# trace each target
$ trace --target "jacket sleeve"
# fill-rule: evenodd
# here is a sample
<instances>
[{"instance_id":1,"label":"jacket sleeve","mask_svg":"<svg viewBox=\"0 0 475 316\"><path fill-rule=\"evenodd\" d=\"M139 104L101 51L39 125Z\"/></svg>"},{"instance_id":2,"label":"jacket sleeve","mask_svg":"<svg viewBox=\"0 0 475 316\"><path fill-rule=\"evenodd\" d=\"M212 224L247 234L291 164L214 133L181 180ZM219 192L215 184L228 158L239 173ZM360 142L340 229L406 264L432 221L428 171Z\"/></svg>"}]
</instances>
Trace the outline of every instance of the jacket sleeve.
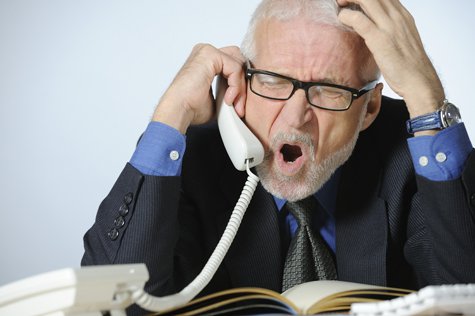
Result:
<instances>
[{"instance_id":1,"label":"jacket sleeve","mask_svg":"<svg viewBox=\"0 0 475 316\"><path fill-rule=\"evenodd\" d=\"M100 205L95 222L84 236L84 243L85 251L81 265L92 265L130 263L145 263L151 276L144 289L149 293L160 296L176 292L186 282L194 275L194 269L189 267L201 267L200 242L197 238L198 234L191 228L197 226L193 217L194 212L188 212L189 216L184 219L185 223L178 224L178 209L188 207L182 197L180 201L180 177L169 177L145 176L128 163L109 194ZM186 245L187 256L183 256L177 248L186 248L183 246L177 247L179 237L182 245ZM195 259L198 263L188 262Z\"/></svg>"},{"instance_id":2,"label":"jacket sleeve","mask_svg":"<svg viewBox=\"0 0 475 316\"><path fill-rule=\"evenodd\" d=\"M411 262L417 274L419 285L453 283L471 283L475 282L475 229L475 151L472 150L460 178L447 181L433 181L421 176L416 176L418 191L413 199L413 208L419 209L423 212L411 212L409 220L408 233L409 238L405 248L405 255Z\"/></svg>"}]
</instances>

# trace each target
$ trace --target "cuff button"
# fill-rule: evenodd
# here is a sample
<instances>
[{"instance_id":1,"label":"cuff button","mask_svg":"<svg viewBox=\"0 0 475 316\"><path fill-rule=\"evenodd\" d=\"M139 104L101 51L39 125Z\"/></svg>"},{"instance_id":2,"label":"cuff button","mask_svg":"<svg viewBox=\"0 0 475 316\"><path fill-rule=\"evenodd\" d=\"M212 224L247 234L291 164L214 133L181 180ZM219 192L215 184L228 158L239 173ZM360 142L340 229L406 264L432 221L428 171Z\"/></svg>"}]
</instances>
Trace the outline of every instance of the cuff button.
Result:
<instances>
[{"instance_id":1,"label":"cuff button","mask_svg":"<svg viewBox=\"0 0 475 316\"><path fill-rule=\"evenodd\" d=\"M180 155L179 155L178 151L174 150L172 151L171 151L169 155L171 160L175 161L179 159Z\"/></svg>"},{"instance_id":2,"label":"cuff button","mask_svg":"<svg viewBox=\"0 0 475 316\"><path fill-rule=\"evenodd\" d=\"M121 216L125 216L127 215L129 211L129 207L125 204L123 204L119 207L119 211L118 211Z\"/></svg>"},{"instance_id":3,"label":"cuff button","mask_svg":"<svg viewBox=\"0 0 475 316\"><path fill-rule=\"evenodd\" d=\"M124 226L125 222L124 218L121 216L117 217L114 221L114 225L117 227L121 227Z\"/></svg>"},{"instance_id":4,"label":"cuff button","mask_svg":"<svg viewBox=\"0 0 475 316\"><path fill-rule=\"evenodd\" d=\"M134 193L130 192L125 195L123 200L126 205L130 205L133 200L133 194Z\"/></svg>"},{"instance_id":5,"label":"cuff button","mask_svg":"<svg viewBox=\"0 0 475 316\"><path fill-rule=\"evenodd\" d=\"M115 228L113 228L108 232L108 236L111 240L115 240L117 239L119 235L119 231Z\"/></svg>"},{"instance_id":6,"label":"cuff button","mask_svg":"<svg viewBox=\"0 0 475 316\"><path fill-rule=\"evenodd\" d=\"M428 158L425 156L421 156L419 159L419 164L423 167L427 166L429 162Z\"/></svg>"},{"instance_id":7,"label":"cuff button","mask_svg":"<svg viewBox=\"0 0 475 316\"><path fill-rule=\"evenodd\" d=\"M435 159L436 157L436 160L440 163L444 162L448 159L447 158L446 154L445 154L441 152L439 152L438 154L437 152Z\"/></svg>"}]
</instances>

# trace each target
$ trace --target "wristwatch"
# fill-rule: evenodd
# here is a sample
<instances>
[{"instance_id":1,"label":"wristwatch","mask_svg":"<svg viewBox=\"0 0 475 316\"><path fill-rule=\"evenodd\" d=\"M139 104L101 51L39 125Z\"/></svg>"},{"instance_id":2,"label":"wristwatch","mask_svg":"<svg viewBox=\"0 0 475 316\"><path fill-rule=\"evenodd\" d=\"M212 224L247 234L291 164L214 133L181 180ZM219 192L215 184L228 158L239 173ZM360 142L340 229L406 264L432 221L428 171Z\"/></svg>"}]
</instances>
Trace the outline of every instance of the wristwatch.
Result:
<instances>
[{"instance_id":1,"label":"wristwatch","mask_svg":"<svg viewBox=\"0 0 475 316\"><path fill-rule=\"evenodd\" d=\"M437 111L410 119L406 123L407 131L412 134L416 132L427 130L433 130L437 129L441 130L457 124L462 122L460 112L458 108L453 104L444 99L442 107Z\"/></svg>"}]
</instances>

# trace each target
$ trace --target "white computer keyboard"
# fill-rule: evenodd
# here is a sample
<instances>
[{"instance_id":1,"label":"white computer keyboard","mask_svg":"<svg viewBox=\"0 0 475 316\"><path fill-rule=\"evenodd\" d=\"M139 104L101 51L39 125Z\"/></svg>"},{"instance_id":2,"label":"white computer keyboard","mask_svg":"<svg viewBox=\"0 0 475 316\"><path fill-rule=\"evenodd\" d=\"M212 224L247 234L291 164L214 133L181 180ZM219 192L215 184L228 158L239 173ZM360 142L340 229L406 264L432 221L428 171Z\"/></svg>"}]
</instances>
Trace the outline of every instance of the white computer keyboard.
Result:
<instances>
[{"instance_id":1,"label":"white computer keyboard","mask_svg":"<svg viewBox=\"0 0 475 316\"><path fill-rule=\"evenodd\" d=\"M367 316L371 315L384 316L421 315L446 315L450 314L463 315L475 315L475 284L458 284L455 285L428 286L418 291L402 297L386 301L374 303L356 303L351 306L351 314L359 316Z\"/></svg>"}]
</instances>

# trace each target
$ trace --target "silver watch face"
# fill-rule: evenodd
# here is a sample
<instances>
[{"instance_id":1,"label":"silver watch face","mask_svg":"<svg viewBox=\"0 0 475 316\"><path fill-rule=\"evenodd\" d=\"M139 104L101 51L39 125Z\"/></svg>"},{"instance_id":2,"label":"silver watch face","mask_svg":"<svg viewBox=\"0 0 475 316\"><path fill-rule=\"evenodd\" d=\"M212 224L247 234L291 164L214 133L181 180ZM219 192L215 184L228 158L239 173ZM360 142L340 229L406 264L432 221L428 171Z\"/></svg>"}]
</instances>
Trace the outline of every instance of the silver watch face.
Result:
<instances>
[{"instance_id":1,"label":"silver watch face","mask_svg":"<svg viewBox=\"0 0 475 316\"><path fill-rule=\"evenodd\" d=\"M443 110L444 116L443 122L446 127L452 126L461 122L461 116L459 110L454 104L450 103L446 103L446 104Z\"/></svg>"}]
</instances>

